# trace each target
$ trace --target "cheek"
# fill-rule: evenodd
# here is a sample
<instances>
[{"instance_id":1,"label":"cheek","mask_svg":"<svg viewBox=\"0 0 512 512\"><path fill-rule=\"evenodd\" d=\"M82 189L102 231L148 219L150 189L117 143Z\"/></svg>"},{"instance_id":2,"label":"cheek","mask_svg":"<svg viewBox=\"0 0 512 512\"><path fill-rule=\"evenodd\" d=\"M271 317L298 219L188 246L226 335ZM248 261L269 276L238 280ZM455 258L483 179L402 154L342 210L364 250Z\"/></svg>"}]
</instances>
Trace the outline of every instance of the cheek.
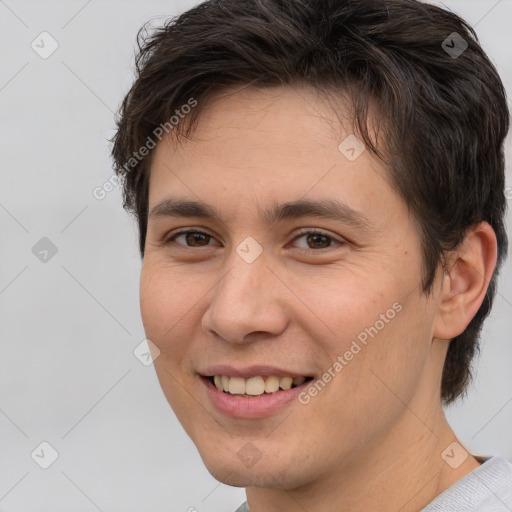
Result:
<instances>
[{"instance_id":1,"label":"cheek","mask_svg":"<svg viewBox=\"0 0 512 512\"><path fill-rule=\"evenodd\" d=\"M297 302L297 308L294 313L294 320L302 323L302 328L309 333L311 339L328 347L331 355L343 353L354 339L377 321L381 313L385 313L393 304L392 295L389 290L389 285L381 285L369 276L356 269L340 268L329 272L323 271L314 276L302 276L301 280L292 281L291 287L300 301L290 298L291 302Z\"/></svg>"},{"instance_id":2,"label":"cheek","mask_svg":"<svg viewBox=\"0 0 512 512\"><path fill-rule=\"evenodd\" d=\"M356 342L361 349L348 364L338 383L339 390L352 395L352 406L361 412L372 410L372 417L391 418L402 412L405 405L411 403L425 374L428 363L431 344L431 329L432 319L427 308L420 308L421 300L403 297L390 308L386 301L381 303L381 310L377 310L373 316L368 318L368 322L355 338Z\"/></svg>"},{"instance_id":3,"label":"cheek","mask_svg":"<svg viewBox=\"0 0 512 512\"><path fill-rule=\"evenodd\" d=\"M379 321L380 305L376 305L367 319L367 324L360 328L362 316L356 322L354 318L345 320L346 331L357 334L344 336L337 343L330 346L329 350L334 359L341 354L343 363L338 360L338 367L331 367L335 376L306 406L309 417L322 418L319 428L326 437L344 439L346 443L324 455L328 458L341 456L349 445L355 451L378 441L396 424L412 402L422 380L429 355L428 329L408 319L415 305L404 300L401 311L397 313L383 325ZM358 333L364 333L365 344L356 337ZM367 430L362 434L360 426L365 424ZM381 312L386 315L387 306ZM381 304L388 306L385 299Z\"/></svg>"},{"instance_id":4,"label":"cheek","mask_svg":"<svg viewBox=\"0 0 512 512\"><path fill-rule=\"evenodd\" d=\"M189 353L191 338L190 331L192 325L197 325L197 321L194 317L193 307L198 301L186 290L195 289L186 286L180 279L179 272L157 263L152 262L150 257L144 260L140 281L140 309L146 337L154 343L160 351L159 355L154 362L154 368L161 387L168 402L181 420L188 417L186 412L189 405L188 394L183 394L183 389L190 387L190 363L187 357Z\"/></svg>"},{"instance_id":5,"label":"cheek","mask_svg":"<svg viewBox=\"0 0 512 512\"><path fill-rule=\"evenodd\" d=\"M163 309L167 308L167 303L169 299L166 287L162 280L157 279L158 273L155 268L147 264L145 259L141 273L139 294L140 298L140 308L142 320L147 337L156 343L159 332L162 328L161 322Z\"/></svg>"},{"instance_id":6,"label":"cheek","mask_svg":"<svg viewBox=\"0 0 512 512\"><path fill-rule=\"evenodd\" d=\"M179 353L179 345L176 341L188 338L182 334L194 320L194 308L202 294L194 282L194 278L188 279L184 282L183 273L167 268L160 264L152 263L149 259L144 261L140 282L140 309L146 336L154 342L164 354L172 348L174 354Z\"/></svg>"},{"instance_id":7,"label":"cheek","mask_svg":"<svg viewBox=\"0 0 512 512\"><path fill-rule=\"evenodd\" d=\"M421 374L423 366L428 359L431 336L432 313L416 291L412 293L406 281L400 278L390 279L391 273L377 273L364 276L355 271L341 273L335 278L307 279L307 286L303 284L297 293L310 308L306 315L297 315L296 319L302 318L302 327L327 356L325 371L338 359L338 365L330 371L336 374L336 382L342 387L344 392L354 393L361 397L382 391L386 392L385 384L379 383L379 377L393 389L408 391Z\"/></svg>"}]
</instances>

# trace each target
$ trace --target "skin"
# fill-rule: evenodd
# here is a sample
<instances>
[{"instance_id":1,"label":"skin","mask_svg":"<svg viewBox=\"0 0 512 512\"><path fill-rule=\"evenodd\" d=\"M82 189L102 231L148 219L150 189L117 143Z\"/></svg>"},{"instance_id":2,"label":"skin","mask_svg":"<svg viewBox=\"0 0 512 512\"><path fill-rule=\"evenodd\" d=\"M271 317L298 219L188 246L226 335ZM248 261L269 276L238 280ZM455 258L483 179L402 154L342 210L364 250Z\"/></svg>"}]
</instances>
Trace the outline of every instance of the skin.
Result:
<instances>
[{"instance_id":1,"label":"skin","mask_svg":"<svg viewBox=\"0 0 512 512\"><path fill-rule=\"evenodd\" d=\"M470 229L460 250L450 255L448 270L439 270L431 296L421 292L422 256L417 224L402 198L389 185L385 166L367 151L351 162L337 148L349 133L326 100L308 87L291 86L262 89L247 88L215 95L204 107L192 137L177 143L169 136L154 149L150 178L149 209L170 196L206 202L220 210L223 219L150 217L140 283L141 311L146 334L161 352L154 365L165 396L214 478L229 485L245 487L251 512L287 510L327 511L416 511L480 464L471 454L454 470L440 455L457 438L445 420L440 398L442 368L449 340L463 331L482 303L496 260L496 237L486 222ZM197 371L211 364L228 364L238 367L256 364L277 365L318 379L367 327L371 326L397 301L403 308L306 406L295 400L273 416L261 419L231 418L220 413L209 399ZM340 221L315 217L286 220L269 226L258 213L274 203L303 199L338 199L365 215L370 223L365 231ZM250 235L264 250L250 265L235 250ZM250 441L260 458L251 468L242 463L237 454ZM169 240L179 227L211 235L195 242L183 236ZM331 238L318 241L296 233L299 228L320 229Z\"/></svg>"}]
</instances>

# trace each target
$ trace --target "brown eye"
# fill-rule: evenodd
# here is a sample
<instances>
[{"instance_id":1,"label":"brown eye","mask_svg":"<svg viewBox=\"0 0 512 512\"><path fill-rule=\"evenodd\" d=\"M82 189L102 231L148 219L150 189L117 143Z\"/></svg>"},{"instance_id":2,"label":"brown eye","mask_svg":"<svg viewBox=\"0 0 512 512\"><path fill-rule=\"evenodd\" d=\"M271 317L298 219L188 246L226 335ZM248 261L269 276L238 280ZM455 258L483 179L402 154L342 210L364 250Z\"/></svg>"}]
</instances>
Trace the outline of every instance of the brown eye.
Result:
<instances>
[{"instance_id":1,"label":"brown eye","mask_svg":"<svg viewBox=\"0 0 512 512\"><path fill-rule=\"evenodd\" d=\"M166 240L165 244L175 241L180 237L184 237L185 243L179 243L179 245L184 245L188 247L203 247L207 246L212 237L208 234L196 231L185 231L174 234L173 236Z\"/></svg>"},{"instance_id":2,"label":"brown eye","mask_svg":"<svg viewBox=\"0 0 512 512\"><path fill-rule=\"evenodd\" d=\"M326 233L320 231L314 230L303 230L299 235L295 237L294 241L301 239L303 239L306 241L306 245L299 246L299 249L304 250L313 249L326 249L335 244L342 245L346 242L340 239L336 239L330 235Z\"/></svg>"},{"instance_id":3,"label":"brown eye","mask_svg":"<svg viewBox=\"0 0 512 512\"><path fill-rule=\"evenodd\" d=\"M315 234L311 234L307 236L307 242L314 246L311 248L325 248L330 246L330 237L326 236L327 235Z\"/></svg>"},{"instance_id":4,"label":"brown eye","mask_svg":"<svg viewBox=\"0 0 512 512\"><path fill-rule=\"evenodd\" d=\"M201 233L190 232L185 235L187 243L191 245L191 246L195 246L199 245L200 246L207 245L211 237L208 235ZM206 244L203 243L206 241Z\"/></svg>"}]
</instances>

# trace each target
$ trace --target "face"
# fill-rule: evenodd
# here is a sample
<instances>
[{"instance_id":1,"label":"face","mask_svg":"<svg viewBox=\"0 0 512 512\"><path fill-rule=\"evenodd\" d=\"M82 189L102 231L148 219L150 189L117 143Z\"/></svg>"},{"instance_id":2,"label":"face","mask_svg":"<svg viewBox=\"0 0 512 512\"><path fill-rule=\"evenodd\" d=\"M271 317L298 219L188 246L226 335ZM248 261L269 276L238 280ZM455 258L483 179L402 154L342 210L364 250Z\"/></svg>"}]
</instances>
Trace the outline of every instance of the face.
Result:
<instances>
[{"instance_id":1,"label":"face","mask_svg":"<svg viewBox=\"0 0 512 512\"><path fill-rule=\"evenodd\" d=\"M214 477L232 486L294 487L332 476L378 450L384 458L402 442L415 435L406 407L425 410L437 400L441 366L432 362L431 344L436 316L436 292L427 298L421 291L422 260L418 228L407 207L389 184L385 167L365 149L358 157L359 148L341 122L327 101L308 88L247 89L214 97L202 111L191 139L177 143L164 139L155 149L150 176L148 229L140 285L141 311L146 334L161 352L154 365L165 396Z\"/></svg>"}]
</instances>

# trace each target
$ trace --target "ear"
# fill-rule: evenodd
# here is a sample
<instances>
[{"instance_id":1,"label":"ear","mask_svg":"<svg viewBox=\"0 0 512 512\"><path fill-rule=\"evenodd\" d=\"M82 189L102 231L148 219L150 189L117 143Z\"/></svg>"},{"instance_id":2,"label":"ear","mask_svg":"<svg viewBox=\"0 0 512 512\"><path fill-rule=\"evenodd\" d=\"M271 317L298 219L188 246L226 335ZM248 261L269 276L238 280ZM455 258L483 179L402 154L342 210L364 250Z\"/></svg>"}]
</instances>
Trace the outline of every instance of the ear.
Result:
<instances>
[{"instance_id":1,"label":"ear","mask_svg":"<svg viewBox=\"0 0 512 512\"><path fill-rule=\"evenodd\" d=\"M439 339L449 340L462 333L478 311L485 297L486 292L497 262L497 240L494 231L487 222L482 222L467 229L464 241L460 247L449 255L447 267L443 274L437 316L434 327L434 336Z\"/></svg>"}]
</instances>

